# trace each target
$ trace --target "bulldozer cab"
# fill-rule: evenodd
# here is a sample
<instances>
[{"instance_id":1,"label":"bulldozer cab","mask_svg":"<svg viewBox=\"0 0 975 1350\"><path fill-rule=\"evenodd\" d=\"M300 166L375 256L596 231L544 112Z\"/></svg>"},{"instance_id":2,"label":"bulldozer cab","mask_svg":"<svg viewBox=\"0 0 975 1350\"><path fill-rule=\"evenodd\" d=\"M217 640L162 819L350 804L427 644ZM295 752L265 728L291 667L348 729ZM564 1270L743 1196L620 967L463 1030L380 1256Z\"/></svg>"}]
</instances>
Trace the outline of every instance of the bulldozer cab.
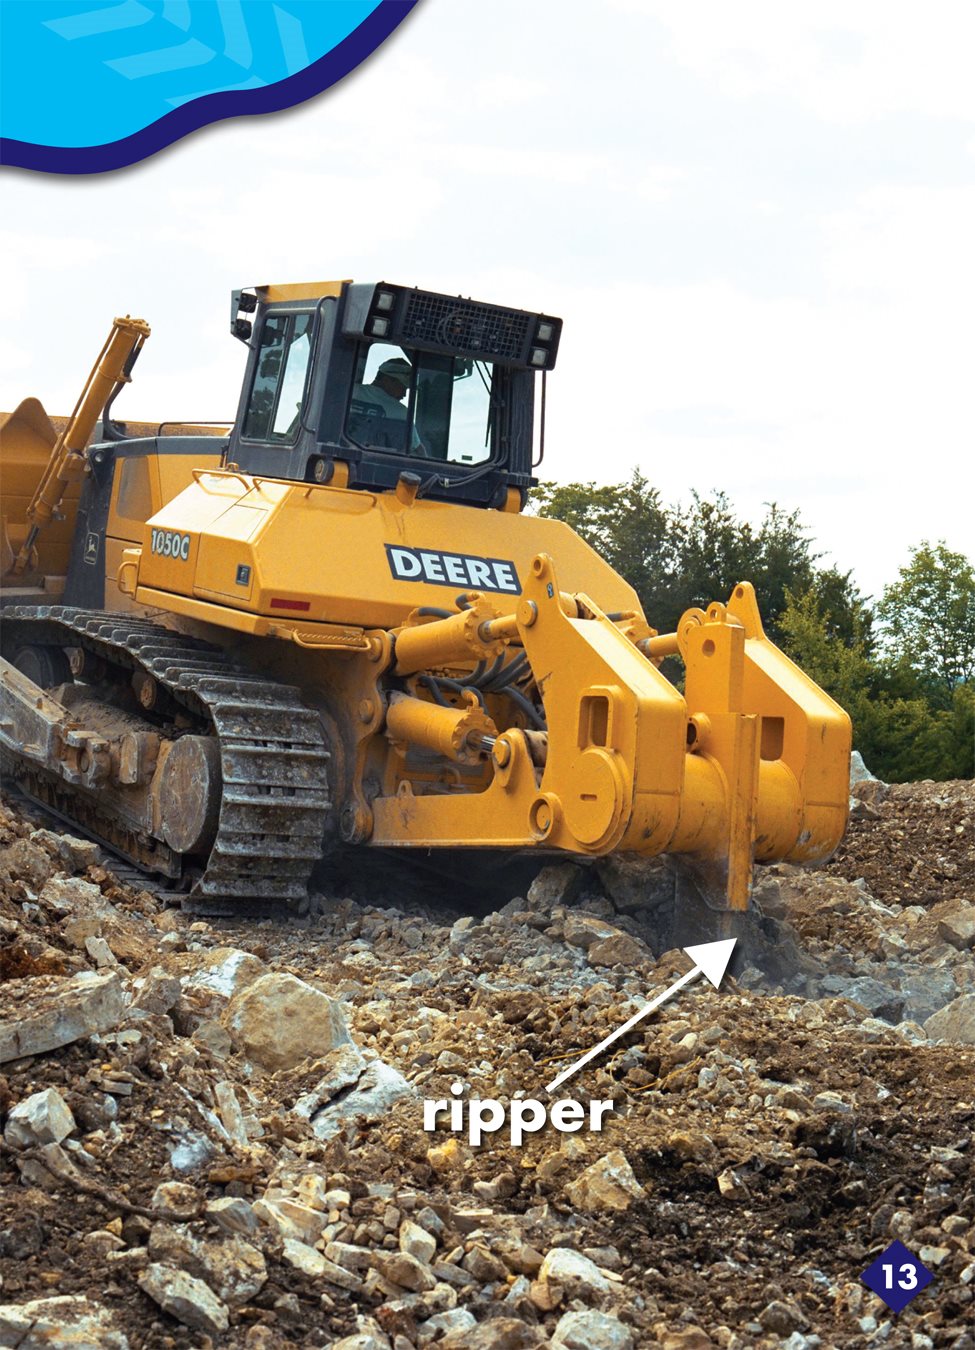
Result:
<instances>
[{"instance_id":1,"label":"bulldozer cab","mask_svg":"<svg viewBox=\"0 0 975 1350\"><path fill-rule=\"evenodd\" d=\"M541 417L536 415L537 383L555 364L561 327L560 319L388 284L337 282L300 287L257 287L232 294L232 333L248 345L249 358L228 458L244 472L377 491L394 488L403 473L416 475L419 494L470 505L520 510L531 485L536 442L541 442Z\"/></svg>"}]
</instances>

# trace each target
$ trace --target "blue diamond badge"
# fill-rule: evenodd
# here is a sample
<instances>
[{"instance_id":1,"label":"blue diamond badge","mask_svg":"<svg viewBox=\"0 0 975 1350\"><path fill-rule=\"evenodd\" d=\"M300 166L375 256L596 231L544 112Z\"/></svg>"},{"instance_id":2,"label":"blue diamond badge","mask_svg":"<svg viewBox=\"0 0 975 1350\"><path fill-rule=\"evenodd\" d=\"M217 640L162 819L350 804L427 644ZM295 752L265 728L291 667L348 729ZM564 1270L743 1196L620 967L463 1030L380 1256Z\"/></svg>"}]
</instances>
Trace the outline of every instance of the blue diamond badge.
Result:
<instances>
[{"instance_id":1,"label":"blue diamond badge","mask_svg":"<svg viewBox=\"0 0 975 1350\"><path fill-rule=\"evenodd\" d=\"M898 1313L935 1278L911 1251L899 1241L895 1240L861 1275L861 1279L894 1313Z\"/></svg>"}]
</instances>

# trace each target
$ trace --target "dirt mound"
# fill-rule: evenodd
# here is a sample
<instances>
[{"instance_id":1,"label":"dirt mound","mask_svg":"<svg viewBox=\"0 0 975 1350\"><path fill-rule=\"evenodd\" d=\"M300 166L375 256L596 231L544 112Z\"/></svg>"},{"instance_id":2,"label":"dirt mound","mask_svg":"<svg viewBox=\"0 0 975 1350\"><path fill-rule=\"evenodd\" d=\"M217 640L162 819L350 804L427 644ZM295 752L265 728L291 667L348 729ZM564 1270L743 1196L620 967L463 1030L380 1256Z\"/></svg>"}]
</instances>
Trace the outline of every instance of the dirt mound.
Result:
<instances>
[{"instance_id":1,"label":"dirt mound","mask_svg":"<svg viewBox=\"0 0 975 1350\"><path fill-rule=\"evenodd\" d=\"M879 902L930 907L945 900L964 899L971 903L975 897L975 784L970 779L943 783L929 782L862 788L870 818L852 820L845 840L824 872L854 881L861 878Z\"/></svg>"}]
</instances>

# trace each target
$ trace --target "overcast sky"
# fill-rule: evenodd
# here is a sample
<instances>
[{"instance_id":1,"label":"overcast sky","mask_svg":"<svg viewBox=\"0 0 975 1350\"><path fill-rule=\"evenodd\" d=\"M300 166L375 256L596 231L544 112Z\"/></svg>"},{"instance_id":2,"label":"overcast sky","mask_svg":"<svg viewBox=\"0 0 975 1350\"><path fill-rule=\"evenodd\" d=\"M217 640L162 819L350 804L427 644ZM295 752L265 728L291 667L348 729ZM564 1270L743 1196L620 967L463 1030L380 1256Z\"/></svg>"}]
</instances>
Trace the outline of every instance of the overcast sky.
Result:
<instances>
[{"instance_id":1,"label":"overcast sky","mask_svg":"<svg viewBox=\"0 0 975 1350\"><path fill-rule=\"evenodd\" d=\"M822 549L876 595L922 538L941 538L973 557L975 310L975 7L958 3L644 0L423 0L391 40L355 74L324 96L283 114L219 124L127 171L77 180L3 171L0 408L35 393L52 412L68 412L115 313L143 315L155 330L116 414L144 419L233 417L245 350L228 335L229 289L243 284L342 277L399 282L562 315L565 322L560 360L550 383L546 478L619 482L637 465L671 500L723 488L746 516L758 518L768 500L800 509Z\"/></svg>"}]
</instances>

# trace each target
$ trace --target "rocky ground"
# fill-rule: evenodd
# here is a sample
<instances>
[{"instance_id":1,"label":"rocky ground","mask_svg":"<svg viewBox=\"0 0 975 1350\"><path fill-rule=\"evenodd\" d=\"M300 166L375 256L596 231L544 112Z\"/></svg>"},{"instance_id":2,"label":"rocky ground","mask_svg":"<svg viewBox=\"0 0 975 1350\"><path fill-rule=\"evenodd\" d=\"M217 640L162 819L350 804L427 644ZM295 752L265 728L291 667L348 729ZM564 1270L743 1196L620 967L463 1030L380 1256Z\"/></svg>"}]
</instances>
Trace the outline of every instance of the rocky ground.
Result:
<instances>
[{"instance_id":1,"label":"rocky ground","mask_svg":"<svg viewBox=\"0 0 975 1350\"><path fill-rule=\"evenodd\" d=\"M855 818L837 858L816 872L778 865L759 870L752 915L737 924L712 911L698 880L668 863L546 868L526 894L471 915L456 894L432 901L394 876L363 894L324 895L302 922L195 922L121 880L94 845L46 831L21 803L7 800L0 818L0 1339L2 1347L330 1347L343 1350L411 1350L428 1345L486 1350L702 1350L706 1348L975 1347L975 786L970 782L892 787L867 781L857 787ZM550 1103L544 1084L689 966L682 945L737 935L736 961L719 991L699 980L554 1094L607 1104L601 1130L536 1128L514 1147L507 1121L476 1145L441 1112L434 1130L424 1129L424 1100L496 1099L511 1118L521 1097ZM919 1255L934 1279L897 1317L858 1278L896 1237Z\"/></svg>"}]
</instances>

